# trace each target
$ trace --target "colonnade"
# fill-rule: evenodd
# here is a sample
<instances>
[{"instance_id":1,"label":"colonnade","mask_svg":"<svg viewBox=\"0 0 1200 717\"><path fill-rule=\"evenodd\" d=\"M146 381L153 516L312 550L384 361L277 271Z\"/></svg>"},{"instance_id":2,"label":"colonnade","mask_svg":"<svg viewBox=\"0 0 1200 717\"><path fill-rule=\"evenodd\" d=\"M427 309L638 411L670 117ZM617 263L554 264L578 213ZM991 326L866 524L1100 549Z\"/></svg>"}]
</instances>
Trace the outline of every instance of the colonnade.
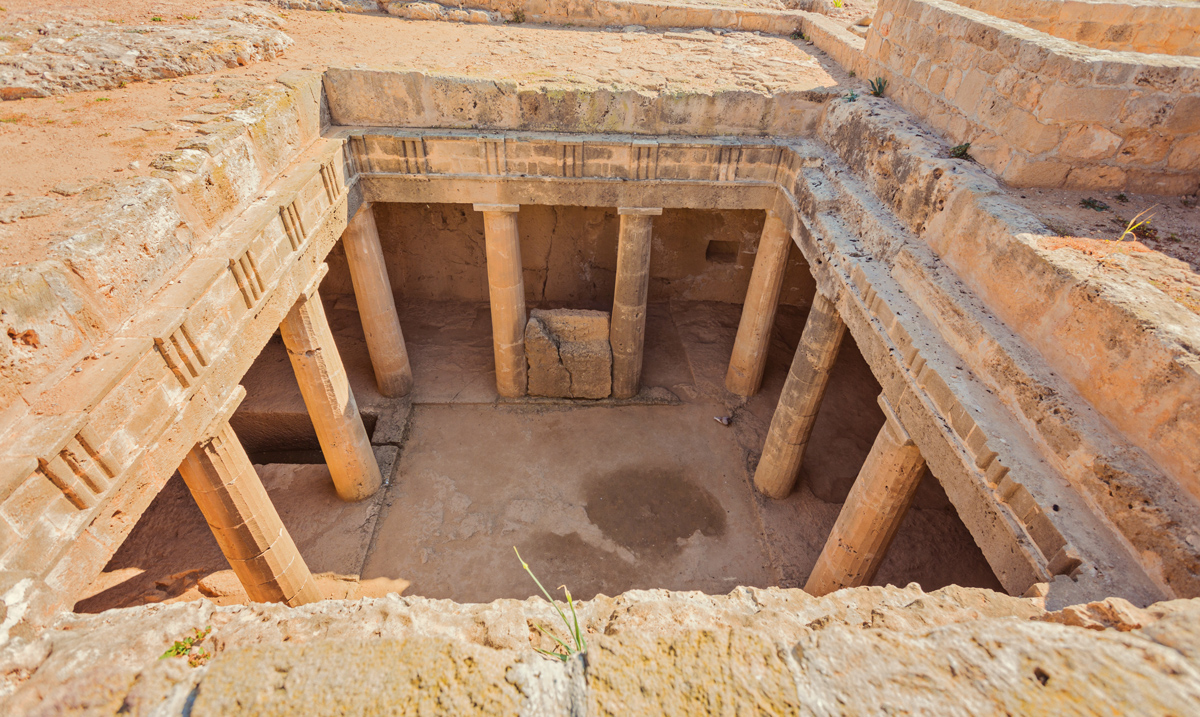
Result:
<instances>
[{"instance_id":1,"label":"colonnade","mask_svg":"<svg viewBox=\"0 0 1200 717\"><path fill-rule=\"evenodd\" d=\"M818 596L843 588L871 583L914 497L926 463L885 397L878 397L886 417L805 586L805 591ZM786 498L795 488L808 444L846 328L834 302L818 291L813 301L754 474L754 484L761 493L776 500ZM726 378L726 389L741 396L752 396L760 389L791 238L777 213L769 212L764 226Z\"/></svg>"},{"instance_id":2,"label":"colonnade","mask_svg":"<svg viewBox=\"0 0 1200 717\"><path fill-rule=\"evenodd\" d=\"M231 426L222 418L190 452L179 469L225 554L252 600L302 604L322 597ZM923 458L883 396L879 397L887 420L874 442L805 588L817 595L871 582L911 502L924 468ZM317 291L324 269L300 295L279 328L339 497L359 501L380 489L382 477ZM758 490L771 498L785 498L794 489L815 420L846 328L833 301L818 292L814 300L767 435L753 481ZM369 353L380 393L391 398L405 395L412 389L413 378L371 205L364 204L345 230L343 241ZM476 204L473 208L483 214L497 392L504 397L524 397L528 380L524 344L526 309L516 204ZM639 393L644 346L653 217L662 213L662 208L621 207L617 265L610 334L613 356L613 397L630 398ZM766 218L726 379L727 389L748 397L760 389L791 239L783 220L772 210Z\"/></svg>"}]
</instances>

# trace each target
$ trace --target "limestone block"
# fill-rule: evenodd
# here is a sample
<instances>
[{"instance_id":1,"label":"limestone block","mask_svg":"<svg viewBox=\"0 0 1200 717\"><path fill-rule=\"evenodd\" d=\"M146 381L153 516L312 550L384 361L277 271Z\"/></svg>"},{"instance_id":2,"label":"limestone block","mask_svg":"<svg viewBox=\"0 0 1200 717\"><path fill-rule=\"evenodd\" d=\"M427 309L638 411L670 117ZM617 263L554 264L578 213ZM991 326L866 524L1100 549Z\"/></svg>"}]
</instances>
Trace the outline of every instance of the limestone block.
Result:
<instances>
[{"instance_id":1,"label":"limestone block","mask_svg":"<svg viewBox=\"0 0 1200 717\"><path fill-rule=\"evenodd\" d=\"M556 310L532 310L525 332L525 351L529 366L528 391L531 395L570 398L606 398L611 392L612 355L609 339L609 313L598 311L560 309Z\"/></svg>"}]
</instances>

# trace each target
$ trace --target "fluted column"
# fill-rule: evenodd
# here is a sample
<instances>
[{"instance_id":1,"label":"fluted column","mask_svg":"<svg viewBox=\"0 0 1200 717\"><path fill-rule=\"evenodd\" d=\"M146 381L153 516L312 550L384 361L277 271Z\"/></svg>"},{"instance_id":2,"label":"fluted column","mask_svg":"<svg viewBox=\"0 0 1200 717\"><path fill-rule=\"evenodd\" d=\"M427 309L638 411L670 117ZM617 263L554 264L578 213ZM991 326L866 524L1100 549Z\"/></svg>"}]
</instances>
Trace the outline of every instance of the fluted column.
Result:
<instances>
[{"instance_id":1,"label":"fluted column","mask_svg":"<svg viewBox=\"0 0 1200 717\"><path fill-rule=\"evenodd\" d=\"M879 402L885 413L886 419L854 483L832 531L805 586L805 591L819 597L842 588L869 584L874 578L916 493L925 464L920 452L900 423L888 402L881 395Z\"/></svg>"},{"instance_id":2,"label":"fluted column","mask_svg":"<svg viewBox=\"0 0 1200 717\"><path fill-rule=\"evenodd\" d=\"M784 276L791 239L781 218L772 209L767 215L759 242L754 265L744 304L738 331L725 382L727 390L742 396L752 396L759 391L769 350L771 333Z\"/></svg>"},{"instance_id":3,"label":"fluted column","mask_svg":"<svg viewBox=\"0 0 1200 717\"><path fill-rule=\"evenodd\" d=\"M306 406L316 432L337 493L344 500L351 501L363 499L375 493L382 484L382 477L317 291L317 286L324 273L324 268L299 298L279 327Z\"/></svg>"},{"instance_id":4,"label":"fluted column","mask_svg":"<svg viewBox=\"0 0 1200 717\"><path fill-rule=\"evenodd\" d=\"M827 386L829 375L845 332L845 326L832 302L819 292L815 297L767 435L763 451L753 479L756 487L767 496L780 499L790 494L796 482L810 435Z\"/></svg>"},{"instance_id":5,"label":"fluted column","mask_svg":"<svg viewBox=\"0 0 1200 717\"><path fill-rule=\"evenodd\" d=\"M526 311L517 217L519 205L477 204L473 207L484 214L486 252L497 390L503 397L520 397L526 395L527 371L524 347Z\"/></svg>"},{"instance_id":6,"label":"fluted column","mask_svg":"<svg viewBox=\"0 0 1200 717\"><path fill-rule=\"evenodd\" d=\"M222 415L210 430L210 435L197 444L186 456L179 470L227 560L253 602L280 602L295 606L317 601L322 598L307 566L278 515L261 481L226 417Z\"/></svg>"},{"instance_id":7,"label":"fluted column","mask_svg":"<svg viewBox=\"0 0 1200 717\"><path fill-rule=\"evenodd\" d=\"M355 296L368 350L380 393L388 397L399 397L407 395L413 387L412 372L385 263L371 203L364 203L350 222L341 237L354 287Z\"/></svg>"},{"instance_id":8,"label":"fluted column","mask_svg":"<svg viewBox=\"0 0 1200 717\"><path fill-rule=\"evenodd\" d=\"M610 341L613 357L612 397L617 398L631 398L639 392L644 348L653 217L662 213L662 208L619 207L620 224L614 298L610 329Z\"/></svg>"}]
</instances>

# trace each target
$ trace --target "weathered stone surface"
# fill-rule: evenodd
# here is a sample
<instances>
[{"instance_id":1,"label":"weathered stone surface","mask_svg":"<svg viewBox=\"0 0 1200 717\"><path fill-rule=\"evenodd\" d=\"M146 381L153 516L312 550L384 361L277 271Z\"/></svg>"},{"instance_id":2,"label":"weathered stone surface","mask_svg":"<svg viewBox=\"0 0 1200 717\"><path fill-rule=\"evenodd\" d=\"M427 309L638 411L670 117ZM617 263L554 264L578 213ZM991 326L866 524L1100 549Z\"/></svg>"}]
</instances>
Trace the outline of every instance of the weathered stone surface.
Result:
<instances>
[{"instance_id":1,"label":"weathered stone surface","mask_svg":"<svg viewBox=\"0 0 1200 717\"><path fill-rule=\"evenodd\" d=\"M609 317L608 312L560 309L560 310L532 310L525 331L525 349L529 367L528 390L531 395L568 398L606 398L611 391L612 352L609 343Z\"/></svg>"},{"instance_id":2,"label":"weathered stone surface","mask_svg":"<svg viewBox=\"0 0 1200 717\"><path fill-rule=\"evenodd\" d=\"M291 38L273 27L272 16L255 8L221 10L220 15L252 22L238 22L231 19L198 20L186 25L164 25L157 23L135 27L115 27L107 23L91 21L69 21L19 28L14 36L34 41L28 52L5 55L0 67L0 99L8 100L80 91L116 88L130 82L209 72L276 57L292 44Z\"/></svg>"},{"instance_id":3,"label":"weathered stone surface","mask_svg":"<svg viewBox=\"0 0 1200 717\"><path fill-rule=\"evenodd\" d=\"M1079 705L1105 705L1126 714L1191 713L1200 697L1200 601L1167 602L1147 609L1142 627L1124 632L1052 624L1036 602L981 590L951 588L927 594L912 586L848 589L817 599L798 590L738 588L725 597L663 591L633 591L576 605L589 646L586 663L546 660L530 649L549 646L533 624L562 633L550 606L538 599L469 605L392 595L353 602L328 601L300 608L260 604L219 608L206 601L115 610L92 616L66 615L39 636L12 636L0 648L2 707L11 714L147 713L209 715L249 711L259 714L326 713L582 714L604 714L877 713L901 705L913 711L972 714L1045 712L1075 713ZM208 625L214 629L200 646L213 656L207 665L189 669L182 658L157 659L172 642Z\"/></svg>"}]
</instances>

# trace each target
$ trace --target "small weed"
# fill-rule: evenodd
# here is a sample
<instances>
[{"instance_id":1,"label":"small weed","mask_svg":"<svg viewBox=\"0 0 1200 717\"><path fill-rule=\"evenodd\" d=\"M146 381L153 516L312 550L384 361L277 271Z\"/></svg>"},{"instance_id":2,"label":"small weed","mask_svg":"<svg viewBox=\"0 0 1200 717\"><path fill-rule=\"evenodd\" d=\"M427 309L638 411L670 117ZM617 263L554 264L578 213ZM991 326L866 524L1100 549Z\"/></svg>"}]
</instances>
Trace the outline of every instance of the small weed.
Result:
<instances>
[{"instance_id":1,"label":"small weed","mask_svg":"<svg viewBox=\"0 0 1200 717\"><path fill-rule=\"evenodd\" d=\"M833 0L833 6L834 8L839 9L843 8L844 4L843 0Z\"/></svg>"},{"instance_id":2,"label":"small weed","mask_svg":"<svg viewBox=\"0 0 1200 717\"><path fill-rule=\"evenodd\" d=\"M0 123L6 123L15 124L19 123L27 117L23 114L17 114L4 117L0 117Z\"/></svg>"},{"instance_id":3,"label":"small weed","mask_svg":"<svg viewBox=\"0 0 1200 717\"><path fill-rule=\"evenodd\" d=\"M1080 206L1084 208L1091 209L1100 212L1109 210L1110 206L1105 203L1092 197L1088 197L1080 201Z\"/></svg>"},{"instance_id":4,"label":"small weed","mask_svg":"<svg viewBox=\"0 0 1200 717\"><path fill-rule=\"evenodd\" d=\"M951 158L968 160L972 159L969 152L972 143L969 142L961 144L954 147L949 150L949 155Z\"/></svg>"},{"instance_id":5,"label":"small weed","mask_svg":"<svg viewBox=\"0 0 1200 717\"><path fill-rule=\"evenodd\" d=\"M509 22L513 24L519 24L524 23L526 19L523 10L519 9L515 9L513 13L511 18Z\"/></svg>"},{"instance_id":6,"label":"small weed","mask_svg":"<svg viewBox=\"0 0 1200 717\"><path fill-rule=\"evenodd\" d=\"M878 77L873 80L869 80L870 92L871 95L877 97L883 97L888 84L888 80L882 77Z\"/></svg>"},{"instance_id":7,"label":"small weed","mask_svg":"<svg viewBox=\"0 0 1200 717\"><path fill-rule=\"evenodd\" d=\"M1196 198L1181 197L1180 201L1182 206L1186 208L1193 208L1196 204Z\"/></svg>"},{"instance_id":8,"label":"small weed","mask_svg":"<svg viewBox=\"0 0 1200 717\"><path fill-rule=\"evenodd\" d=\"M16 42L18 38L14 36L6 35L0 35L0 42Z\"/></svg>"},{"instance_id":9,"label":"small weed","mask_svg":"<svg viewBox=\"0 0 1200 717\"><path fill-rule=\"evenodd\" d=\"M791 33L789 37L793 40L807 41L807 38L801 30L798 29Z\"/></svg>"},{"instance_id":10,"label":"small weed","mask_svg":"<svg viewBox=\"0 0 1200 717\"><path fill-rule=\"evenodd\" d=\"M1150 229L1149 224L1154 215L1152 214L1148 216L1143 220L1139 222L1138 219L1147 214L1154 206L1140 212L1131 220L1127 224L1125 229L1116 240L1118 242L1124 241L1127 236L1136 241L1140 237L1135 233L1139 228L1146 227L1142 231L1142 235L1148 238L1158 235L1155 230L1151 235L1148 230Z\"/></svg>"},{"instance_id":11,"label":"small weed","mask_svg":"<svg viewBox=\"0 0 1200 717\"><path fill-rule=\"evenodd\" d=\"M843 98L848 102L855 102L859 96L856 91L850 90L848 94Z\"/></svg>"},{"instance_id":12,"label":"small weed","mask_svg":"<svg viewBox=\"0 0 1200 717\"><path fill-rule=\"evenodd\" d=\"M106 97L99 97L92 100L95 102L106 102L110 101L110 99Z\"/></svg>"},{"instance_id":13,"label":"small weed","mask_svg":"<svg viewBox=\"0 0 1200 717\"><path fill-rule=\"evenodd\" d=\"M127 82L123 80L119 82L118 87L118 88L122 88L122 89L127 87Z\"/></svg>"},{"instance_id":14,"label":"small weed","mask_svg":"<svg viewBox=\"0 0 1200 717\"><path fill-rule=\"evenodd\" d=\"M100 134L97 136L101 138L111 136L111 133L107 132L105 132Z\"/></svg>"},{"instance_id":15,"label":"small weed","mask_svg":"<svg viewBox=\"0 0 1200 717\"><path fill-rule=\"evenodd\" d=\"M163 18L160 16L153 16L151 19L152 22L163 22Z\"/></svg>"},{"instance_id":16,"label":"small weed","mask_svg":"<svg viewBox=\"0 0 1200 717\"><path fill-rule=\"evenodd\" d=\"M566 616L520 556L517 547L513 547L522 566L534 581L558 614L568 631L572 644L568 645L550 633L539 624L534 623L535 627L546 636L551 638L557 645L553 651L549 651L538 648L533 648L538 652L546 656L566 662L574 656L587 653L587 645L575 611L571 594L565 586L560 586L564 591L572 618L569 622Z\"/></svg>"},{"instance_id":17,"label":"small weed","mask_svg":"<svg viewBox=\"0 0 1200 717\"><path fill-rule=\"evenodd\" d=\"M199 15L184 15L179 17L181 18L179 19L188 20L195 20L199 19Z\"/></svg>"},{"instance_id":18,"label":"small weed","mask_svg":"<svg viewBox=\"0 0 1200 717\"><path fill-rule=\"evenodd\" d=\"M213 656L199 646L212 631L212 627L208 626L203 630L194 627L193 634L176 641L160 656L159 660L174 657L182 657L186 656L189 666L196 667L203 665Z\"/></svg>"},{"instance_id":19,"label":"small weed","mask_svg":"<svg viewBox=\"0 0 1200 717\"><path fill-rule=\"evenodd\" d=\"M1114 196L1114 199L1119 202L1124 203L1128 202L1128 198L1126 194L1122 192Z\"/></svg>"},{"instance_id":20,"label":"small weed","mask_svg":"<svg viewBox=\"0 0 1200 717\"><path fill-rule=\"evenodd\" d=\"M857 71L851 70L849 72L849 77L853 78L857 76L856 72Z\"/></svg>"},{"instance_id":21,"label":"small weed","mask_svg":"<svg viewBox=\"0 0 1200 717\"><path fill-rule=\"evenodd\" d=\"M1167 236L1170 241L1179 242L1181 241L1177 236L1175 233L1171 233Z\"/></svg>"}]
</instances>

